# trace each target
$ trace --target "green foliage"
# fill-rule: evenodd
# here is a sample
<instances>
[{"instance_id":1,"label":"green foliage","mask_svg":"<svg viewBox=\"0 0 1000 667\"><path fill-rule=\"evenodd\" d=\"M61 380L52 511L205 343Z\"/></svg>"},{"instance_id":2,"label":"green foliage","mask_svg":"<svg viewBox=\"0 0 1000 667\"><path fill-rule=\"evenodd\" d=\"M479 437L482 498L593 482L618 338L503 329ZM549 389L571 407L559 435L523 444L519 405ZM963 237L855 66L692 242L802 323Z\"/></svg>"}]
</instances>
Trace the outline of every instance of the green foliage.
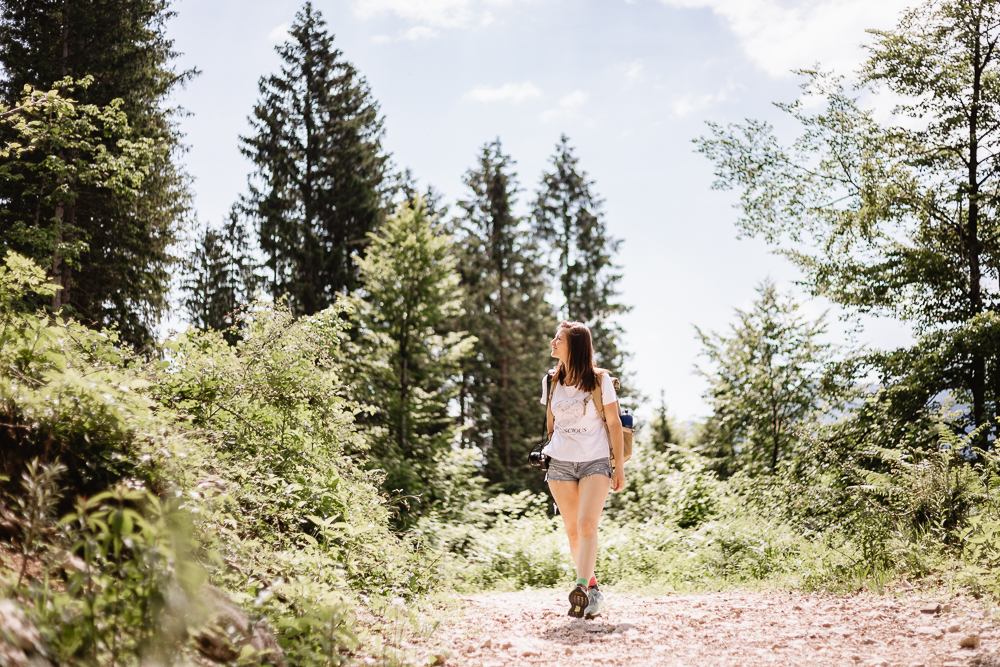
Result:
<instances>
[{"instance_id":1,"label":"green foliage","mask_svg":"<svg viewBox=\"0 0 1000 667\"><path fill-rule=\"evenodd\" d=\"M387 158L382 151L383 126L377 106L364 79L333 45L333 35L328 32L320 12L306 1L289 30L290 39L275 48L282 62L281 73L261 78L259 84L260 98L250 119L254 134L241 138L243 154L256 165L249 182L249 192L238 205L256 226L267 269L266 288L276 299L288 293L290 306L296 314L313 314L333 304L338 292L351 292L358 286L358 274L353 258L363 252L367 233L376 228L382 216L382 186Z\"/></svg>"},{"instance_id":2,"label":"green foliage","mask_svg":"<svg viewBox=\"0 0 1000 667\"><path fill-rule=\"evenodd\" d=\"M713 410L712 429L701 432L706 439L702 446L722 460L717 465L724 476L742 468L751 474L777 473L779 462L797 456L800 442L793 428L818 416L821 408L836 409L837 394L822 382L826 365L836 349L818 340L826 331L823 316L810 323L798 313L800 306L790 298L780 297L773 283L765 281L757 289L759 296L751 312L737 311L739 322L727 336L697 332L712 368L699 371L710 383L705 397Z\"/></svg>"},{"instance_id":3,"label":"green foliage","mask_svg":"<svg viewBox=\"0 0 1000 667\"><path fill-rule=\"evenodd\" d=\"M557 325L550 306L546 301L541 256L524 220L514 214L517 186L513 160L503 153L499 139L482 147L477 167L467 172L465 180L471 198L458 202L463 214L455 220L461 283L465 293L464 312L454 328L468 332L478 339L473 352L462 364L459 400L463 445L479 448L483 453L486 477L508 491L541 487L539 475L528 465L527 454L542 430L543 411L538 402L543 374L547 371L547 344Z\"/></svg>"},{"instance_id":4,"label":"green foliage","mask_svg":"<svg viewBox=\"0 0 1000 667\"><path fill-rule=\"evenodd\" d=\"M422 518L416 529L431 546L446 552L440 567L461 586L472 588L503 586L513 588L554 586L570 580L575 571L568 556L568 546L558 518L552 519L547 514L548 497L527 491L512 495L502 494L468 503L463 508L460 516L453 515L446 520L435 516Z\"/></svg>"},{"instance_id":5,"label":"green foliage","mask_svg":"<svg viewBox=\"0 0 1000 667\"><path fill-rule=\"evenodd\" d=\"M682 529L695 527L712 519L725 501L726 490L706 466L706 460L688 447L674 444L662 450L652 449L647 441L634 455L627 468L628 486L621 492L611 495L608 504L608 517L615 522L643 522L653 518L673 524Z\"/></svg>"},{"instance_id":6,"label":"green foliage","mask_svg":"<svg viewBox=\"0 0 1000 667\"><path fill-rule=\"evenodd\" d=\"M52 310L59 310L69 287L70 270L77 266L88 249L86 230L77 224L73 209L82 193L95 188L101 189L124 201L133 201L140 196L142 184L164 149L148 138L128 139L132 133L120 99L113 100L108 106L82 105L60 94L87 90L94 79L89 76L78 81L67 78L55 82L53 90L44 93L27 85L13 109L0 108L0 135L8 138L0 152L0 182L9 185L17 184L20 198L35 203L34 209L6 209L0 217L6 233L0 250L15 249L38 261L61 288L52 295Z\"/></svg>"},{"instance_id":7,"label":"green foliage","mask_svg":"<svg viewBox=\"0 0 1000 667\"><path fill-rule=\"evenodd\" d=\"M240 604L253 604L275 629L287 655L304 665L339 664L359 645L353 609L361 595L371 599L422 594L439 581L417 543L389 532L387 503L378 490L379 479L344 453L364 447L352 421L362 407L347 399L340 381L346 310L342 307L296 321L286 309L262 304L243 312L237 345L228 344L221 333L192 331L167 342L162 360L140 363L111 336L88 330L76 323L18 311L26 290L51 291L40 268L12 253L0 270L2 395L5 418L3 461L13 480L28 472L9 503L20 530L19 549L44 567L42 576L34 571L21 591L58 658L77 664L124 664L176 655L185 629L171 609L178 587L189 590L208 574ZM60 498L75 499L72 513L55 523ZM62 490L55 487L57 455L68 465ZM50 456L50 465L25 461L33 452Z\"/></svg>"},{"instance_id":8,"label":"green foliage","mask_svg":"<svg viewBox=\"0 0 1000 667\"><path fill-rule=\"evenodd\" d=\"M148 385L129 352L118 347L114 332L97 332L74 321L23 312L27 292L51 295L57 286L44 282L41 270L23 257L8 252L5 269L0 267L0 405L5 425L0 431L0 473L11 479L17 479L26 461L38 457L48 464L60 459L69 469L66 483L78 493L96 493L129 476L154 482L158 476L154 469L169 470L175 442L166 429L166 423L140 391Z\"/></svg>"},{"instance_id":9,"label":"green foliage","mask_svg":"<svg viewBox=\"0 0 1000 667\"><path fill-rule=\"evenodd\" d=\"M0 103L17 107L28 85L33 90L63 89L67 81L91 81L87 87L77 85L73 91L77 114L42 114L35 106L6 119L24 118L46 131L35 151L22 155L16 166L18 179L0 179L0 236L5 246L35 259L62 288L53 305L66 307L80 320L97 327L115 326L124 340L137 347L151 343L153 327L166 308L173 260L170 250L188 213L187 178L177 164L181 151L179 133L167 97L196 73L175 69L173 42L166 37L166 25L172 14L168 0L69 0L55 4L46 0L4 0L0 4ZM0 128L3 142L22 142L12 127ZM76 132L88 120L96 125L98 133ZM117 180L98 173L107 166L117 172ZM115 115L101 120L88 109Z\"/></svg>"},{"instance_id":10,"label":"green foliage","mask_svg":"<svg viewBox=\"0 0 1000 667\"><path fill-rule=\"evenodd\" d=\"M295 319L285 307L259 304L241 314L240 341L230 346L220 332L192 330L165 343L170 357L156 366L151 392L165 405L191 424L189 438L198 443L205 477L198 481L207 514L205 544L252 571L266 573L278 564L284 578L316 577L327 586L340 587L349 583L368 594L409 594L413 564L404 545L387 531L388 511L377 489L378 475L365 469L346 452L363 450L364 443L353 424L355 414L364 408L346 398L341 382L346 306L342 304L312 316Z\"/></svg>"},{"instance_id":11,"label":"green foliage","mask_svg":"<svg viewBox=\"0 0 1000 667\"><path fill-rule=\"evenodd\" d=\"M461 310L461 294L452 243L437 221L428 217L422 198L401 204L371 239L366 256L358 259L365 296L356 300L360 331L348 357L360 360L351 378L352 394L359 400L380 409L365 423L371 467L385 471L384 489L398 495L396 526L406 528L432 503L443 480L438 471L439 462L455 442L455 424L447 408L458 392L454 380L463 357L468 356L476 339L447 329Z\"/></svg>"},{"instance_id":12,"label":"green foliage","mask_svg":"<svg viewBox=\"0 0 1000 667\"><path fill-rule=\"evenodd\" d=\"M56 521L56 500L64 494L58 480L66 468L57 463L50 466L31 461L22 478L22 494L11 494L13 514L23 531L20 547L24 566L30 561L43 571L25 583L24 567L10 590L27 602L30 615L41 630L50 658L61 664L99 665L108 664L139 664L141 660L175 658L186 629L184 620L170 615L169 598L183 596L198 585L200 572L188 559L190 549L180 515L148 492L122 485L87 499L80 497L75 501L75 511Z\"/></svg>"},{"instance_id":13,"label":"green foliage","mask_svg":"<svg viewBox=\"0 0 1000 667\"><path fill-rule=\"evenodd\" d=\"M655 491L651 487L634 502L654 501L632 510L630 520L619 508L603 519L596 572L602 584L640 587L646 591L650 585L682 591L725 585L770 582L777 585L822 586L832 581L831 569L847 560L817 541L810 541L789 525L752 512L740 511L736 499L722 500L726 510L718 516L681 529L674 520L685 515L675 509L659 513L668 502L655 506ZM432 518L421 519L419 529L431 543L447 552L438 566L459 590L480 590L484 587L511 588L565 586L576 577L561 519L546 517L547 497L525 492L514 496L500 495L482 503L470 504L462 521L443 522ZM718 487L713 504L717 506L726 493ZM706 495L703 490L688 493L688 498Z\"/></svg>"},{"instance_id":14,"label":"green foliage","mask_svg":"<svg viewBox=\"0 0 1000 667\"><path fill-rule=\"evenodd\" d=\"M944 0L923 4L904 13L895 31L875 31L869 59L860 72L859 90L897 94L896 121L880 122L837 77L808 71L802 101L778 106L802 126L802 134L791 146L781 146L769 124L758 122L724 128L712 125L712 137L698 140L700 149L715 163L719 188L741 191L741 229L775 244L805 272L805 283L811 291L854 311L892 317L910 324L921 338L915 346L886 355L871 355L866 366L878 371L884 384L897 387L898 408L905 420L918 419L923 406L947 394L969 407L959 425L981 426L997 414L997 335L978 335L994 327L1000 227L995 191L998 177L997 138L992 130L1000 114L1000 56L995 49L1000 3ZM976 445L984 449L995 425L981 432ZM826 107L812 114L817 102Z\"/></svg>"}]
</instances>

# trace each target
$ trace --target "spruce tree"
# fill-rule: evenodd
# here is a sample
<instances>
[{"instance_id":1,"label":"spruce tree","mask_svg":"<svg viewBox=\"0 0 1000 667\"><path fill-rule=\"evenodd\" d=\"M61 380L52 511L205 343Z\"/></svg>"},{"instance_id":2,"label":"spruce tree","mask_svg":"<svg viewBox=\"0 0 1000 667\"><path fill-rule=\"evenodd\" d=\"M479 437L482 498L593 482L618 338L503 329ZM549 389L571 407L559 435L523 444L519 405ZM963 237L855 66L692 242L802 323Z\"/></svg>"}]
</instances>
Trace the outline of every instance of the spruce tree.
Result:
<instances>
[{"instance_id":1,"label":"spruce tree","mask_svg":"<svg viewBox=\"0 0 1000 667\"><path fill-rule=\"evenodd\" d=\"M650 425L651 432L649 440L654 450L659 451L667 451L671 445L675 445L679 443L679 434L676 426L667 411L664 394L661 389L660 404L656 411L655 416Z\"/></svg>"},{"instance_id":2,"label":"spruce tree","mask_svg":"<svg viewBox=\"0 0 1000 667\"><path fill-rule=\"evenodd\" d=\"M499 139L482 147L477 168L468 171L464 180L470 191L469 198L458 203L463 212L457 219L461 277L466 293L465 314L458 319L459 327L477 337L474 354L463 363L459 401L465 442L484 451L486 477L510 490L532 486L541 487L541 477L527 465L527 451L542 435L543 408L539 405L542 378L550 364L548 341L554 335L557 322L547 301L543 262L526 220L514 213L518 188L512 159L503 153Z\"/></svg>"},{"instance_id":3,"label":"spruce tree","mask_svg":"<svg viewBox=\"0 0 1000 667\"><path fill-rule=\"evenodd\" d=\"M183 292L181 304L193 325L202 329L228 330L234 322L231 314L254 298L261 281L256 272L257 264L251 254L250 240L236 210L233 209L220 229L208 225L198 233L192 252L185 258L184 266L187 274L181 284ZM235 342L235 333L230 331L226 335L230 342Z\"/></svg>"},{"instance_id":4,"label":"spruce tree","mask_svg":"<svg viewBox=\"0 0 1000 667\"><path fill-rule=\"evenodd\" d=\"M710 382L705 398L714 411L699 443L704 454L712 453L726 460L713 462L713 468L725 472L741 469L751 474L776 473L781 462L790 460L800 453L800 437L795 428L816 418L823 408L840 408L839 404L830 405L827 400L835 397L823 382L824 372L838 349L819 340L826 331L825 315L810 321L800 313L801 306L789 296L780 295L772 282L766 281L757 287L758 297L750 311L737 310L738 324L733 325L728 335L698 333L711 366L697 371Z\"/></svg>"},{"instance_id":5,"label":"spruce tree","mask_svg":"<svg viewBox=\"0 0 1000 667\"><path fill-rule=\"evenodd\" d=\"M115 325L134 346L150 341L152 328L167 307L173 257L170 250L189 212L188 180L177 164L181 138L174 120L175 114L166 101L172 91L196 73L191 70L177 73L171 63L178 55L166 33L166 22L173 16L167 0L0 0L0 96L4 104L13 105L27 85L46 90L68 77L77 80L92 76L92 85L71 92L76 104L106 107L119 99L128 124L118 132L108 132L101 138L106 152L125 158L122 140L133 144L147 139L157 145L156 160L135 196L96 184L84 185L57 211L54 203L24 193L45 191L45 184L28 180L0 183L0 245L29 254L48 270L51 279L62 287L52 304L95 326ZM57 217L65 234L56 243L80 251L64 260L60 253L34 256L28 240L33 229L41 235ZM52 157L69 161L75 157L59 152ZM43 163L45 156L38 153L30 159ZM28 230L27 235L14 233L19 228Z\"/></svg>"},{"instance_id":6,"label":"spruce tree","mask_svg":"<svg viewBox=\"0 0 1000 667\"><path fill-rule=\"evenodd\" d=\"M586 322L591 328L598 365L620 374L625 356L620 347L621 329L615 317L630 310L618 301L617 285L621 278L620 268L613 263L622 241L609 236L603 220L602 201L592 191L594 183L580 167L567 136L563 134L551 159L552 171L544 174L533 208L533 226L536 235L545 242L554 260L552 271L561 294L560 315L563 319Z\"/></svg>"},{"instance_id":7,"label":"spruce tree","mask_svg":"<svg viewBox=\"0 0 1000 667\"><path fill-rule=\"evenodd\" d=\"M388 161L382 150L383 124L367 82L333 45L334 36L327 31L320 12L307 2L295 17L288 41L276 48L283 64L279 73L259 80L260 98L250 119L254 134L242 138L242 151L256 166L249 180L249 194L241 199L240 208L255 224L265 258L267 288L276 299L287 292L291 309L297 314L312 314L334 303L337 293L349 293L359 285L354 257L362 255L367 241L366 234L377 227L383 204L382 184Z\"/></svg>"},{"instance_id":8,"label":"spruce tree","mask_svg":"<svg viewBox=\"0 0 1000 667\"><path fill-rule=\"evenodd\" d=\"M462 294L451 240L436 217L429 216L424 199L418 198L402 203L371 238L366 256L358 259L363 287L362 297L356 300L360 330L354 344L357 376L350 384L357 399L379 410L371 417L360 416L366 427L370 465L385 471L383 488L397 499L398 527L408 528L434 500L445 480L438 479L438 467L454 442L455 423L447 408L456 394L459 363L471 350L473 341L467 334L448 330L461 309Z\"/></svg>"}]
</instances>

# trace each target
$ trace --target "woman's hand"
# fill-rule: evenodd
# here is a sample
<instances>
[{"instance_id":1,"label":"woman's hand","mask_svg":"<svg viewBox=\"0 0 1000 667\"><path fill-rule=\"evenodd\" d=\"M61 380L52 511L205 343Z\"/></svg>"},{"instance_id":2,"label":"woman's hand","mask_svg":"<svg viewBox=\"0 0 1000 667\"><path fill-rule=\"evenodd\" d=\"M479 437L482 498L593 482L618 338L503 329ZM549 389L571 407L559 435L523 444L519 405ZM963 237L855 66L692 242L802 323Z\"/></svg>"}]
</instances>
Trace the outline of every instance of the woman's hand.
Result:
<instances>
[{"instance_id":1,"label":"woman's hand","mask_svg":"<svg viewBox=\"0 0 1000 667\"><path fill-rule=\"evenodd\" d=\"M624 471L622 466L618 466L613 470L611 486L613 492L621 491L625 487L626 481Z\"/></svg>"}]
</instances>

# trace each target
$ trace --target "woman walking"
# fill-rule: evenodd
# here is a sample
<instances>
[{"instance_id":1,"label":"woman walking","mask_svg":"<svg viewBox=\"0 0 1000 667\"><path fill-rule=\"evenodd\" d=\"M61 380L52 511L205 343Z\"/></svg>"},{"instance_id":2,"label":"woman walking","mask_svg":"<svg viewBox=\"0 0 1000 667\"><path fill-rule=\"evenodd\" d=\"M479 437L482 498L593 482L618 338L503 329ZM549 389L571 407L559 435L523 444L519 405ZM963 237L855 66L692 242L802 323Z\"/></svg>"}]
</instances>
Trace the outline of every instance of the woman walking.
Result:
<instances>
[{"instance_id":1,"label":"woman walking","mask_svg":"<svg viewBox=\"0 0 1000 667\"><path fill-rule=\"evenodd\" d=\"M549 406L547 426L550 438L542 453L550 458L546 480L563 520L577 572L577 583L570 595L570 616L592 618L604 611L605 603L594 574L598 547L598 526L609 488L617 492L625 486L622 424L619 417L618 401L610 373L594 367L593 345L590 330L580 322L562 322L551 342L551 355L560 362L543 382L542 403ZM591 405L593 392L599 386L606 423L601 419L595 406ZM609 441L617 465L613 470L609 458ZM548 395L550 385L552 389L551 401Z\"/></svg>"}]
</instances>

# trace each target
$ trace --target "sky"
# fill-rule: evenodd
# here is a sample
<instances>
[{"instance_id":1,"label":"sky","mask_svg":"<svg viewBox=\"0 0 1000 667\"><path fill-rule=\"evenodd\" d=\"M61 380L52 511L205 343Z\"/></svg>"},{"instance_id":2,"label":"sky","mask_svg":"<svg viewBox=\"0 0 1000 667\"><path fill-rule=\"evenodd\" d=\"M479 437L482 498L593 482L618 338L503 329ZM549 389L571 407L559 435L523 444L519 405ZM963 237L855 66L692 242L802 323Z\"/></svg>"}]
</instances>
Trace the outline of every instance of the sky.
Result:
<instances>
[{"instance_id":1,"label":"sky","mask_svg":"<svg viewBox=\"0 0 1000 667\"><path fill-rule=\"evenodd\" d=\"M723 332L734 322L734 308L750 308L760 281L771 277L783 290L796 290L797 270L759 240L737 238L737 193L712 190L713 166L694 150L692 140L707 133L706 121L726 124L754 118L783 123L772 103L795 100L800 80L791 70L817 65L848 75L863 61L867 28L890 29L910 1L888 0L314 0L339 48L365 77L385 119L385 146L397 168L410 168L422 188L432 184L451 204L466 195L462 179L484 144L498 137L515 161L525 211L562 133L566 134L604 203L605 221L610 234L623 240L620 253L622 301L633 308L621 319L633 382L649 399L640 414L650 415L663 394L669 413L682 422L707 415L704 379L694 374L701 350L694 328ZM281 66L273 47L284 40L301 2L282 0L175 0L168 32L181 54L176 66L202 72L174 98L188 113L179 122L189 149L183 159L193 181L198 220L217 224L244 190L251 165L239 152L239 135L248 133L247 117L258 97L257 81ZM908 334L893 322L867 321L857 343L886 348L907 342ZM831 337L842 343L844 326L833 320ZM819 315L830 305L811 301L806 312Z\"/></svg>"}]
</instances>

